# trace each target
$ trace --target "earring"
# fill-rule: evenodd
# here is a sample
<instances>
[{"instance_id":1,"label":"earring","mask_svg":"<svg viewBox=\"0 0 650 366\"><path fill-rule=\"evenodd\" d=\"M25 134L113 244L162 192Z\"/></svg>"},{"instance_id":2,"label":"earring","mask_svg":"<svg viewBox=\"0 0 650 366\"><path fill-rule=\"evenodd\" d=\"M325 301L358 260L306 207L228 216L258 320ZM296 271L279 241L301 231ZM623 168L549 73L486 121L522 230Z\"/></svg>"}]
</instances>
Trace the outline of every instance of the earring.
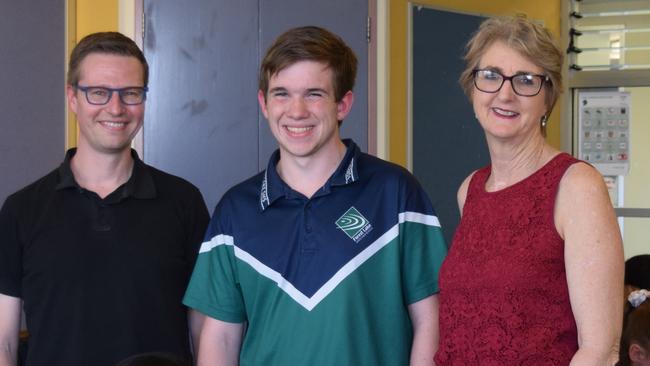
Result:
<instances>
[{"instance_id":1,"label":"earring","mask_svg":"<svg viewBox=\"0 0 650 366\"><path fill-rule=\"evenodd\" d=\"M541 119L541 125L542 127L546 127L548 118L546 115L543 115Z\"/></svg>"}]
</instances>

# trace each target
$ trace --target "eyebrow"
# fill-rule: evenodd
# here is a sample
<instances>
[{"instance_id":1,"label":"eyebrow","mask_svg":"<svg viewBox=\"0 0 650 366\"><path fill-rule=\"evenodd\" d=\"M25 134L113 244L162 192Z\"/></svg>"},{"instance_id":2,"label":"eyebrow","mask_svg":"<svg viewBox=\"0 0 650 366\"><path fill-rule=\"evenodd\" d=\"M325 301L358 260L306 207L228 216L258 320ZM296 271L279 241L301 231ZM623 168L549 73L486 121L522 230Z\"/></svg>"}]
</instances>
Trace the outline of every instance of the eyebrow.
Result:
<instances>
[{"instance_id":1,"label":"eyebrow","mask_svg":"<svg viewBox=\"0 0 650 366\"><path fill-rule=\"evenodd\" d=\"M305 94L311 93L314 92L318 92L322 93L326 95L330 95L329 94L325 89L316 87L318 88L310 88L306 89ZM279 86L281 87L274 87L270 89L269 89L268 93L281 92L288 92L287 88L283 87Z\"/></svg>"},{"instance_id":2,"label":"eyebrow","mask_svg":"<svg viewBox=\"0 0 650 366\"><path fill-rule=\"evenodd\" d=\"M505 76L506 76L504 72L500 67L496 66L487 66L483 67L479 67L479 69L486 69L494 71L496 71L501 74ZM537 75L538 73L530 71L521 70L517 70L513 75L529 74L530 75Z\"/></svg>"},{"instance_id":3,"label":"eyebrow","mask_svg":"<svg viewBox=\"0 0 650 366\"><path fill-rule=\"evenodd\" d=\"M287 91L286 88L282 87L273 87L275 88L271 88L268 92L268 93L279 92L285 92Z\"/></svg>"}]
</instances>

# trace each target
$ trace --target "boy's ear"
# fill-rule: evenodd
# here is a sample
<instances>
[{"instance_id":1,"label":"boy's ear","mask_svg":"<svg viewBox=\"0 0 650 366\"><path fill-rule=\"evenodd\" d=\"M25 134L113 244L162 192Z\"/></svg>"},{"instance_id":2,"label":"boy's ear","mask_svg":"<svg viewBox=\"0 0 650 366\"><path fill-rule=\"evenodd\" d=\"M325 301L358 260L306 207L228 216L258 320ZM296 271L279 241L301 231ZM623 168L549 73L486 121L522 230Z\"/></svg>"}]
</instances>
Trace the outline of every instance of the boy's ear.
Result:
<instances>
[{"instance_id":1,"label":"boy's ear","mask_svg":"<svg viewBox=\"0 0 650 366\"><path fill-rule=\"evenodd\" d=\"M268 115L266 103L266 96L264 92L262 90L258 90L258 96L257 94L258 100L258 104L259 102L260 109L265 117L266 118L268 119Z\"/></svg>"},{"instance_id":2,"label":"boy's ear","mask_svg":"<svg viewBox=\"0 0 650 366\"><path fill-rule=\"evenodd\" d=\"M354 95L352 91L345 92L345 94L337 104L337 121L343 121L350 111L352 107L354 100Z\"/></svg>"}]
</instances>

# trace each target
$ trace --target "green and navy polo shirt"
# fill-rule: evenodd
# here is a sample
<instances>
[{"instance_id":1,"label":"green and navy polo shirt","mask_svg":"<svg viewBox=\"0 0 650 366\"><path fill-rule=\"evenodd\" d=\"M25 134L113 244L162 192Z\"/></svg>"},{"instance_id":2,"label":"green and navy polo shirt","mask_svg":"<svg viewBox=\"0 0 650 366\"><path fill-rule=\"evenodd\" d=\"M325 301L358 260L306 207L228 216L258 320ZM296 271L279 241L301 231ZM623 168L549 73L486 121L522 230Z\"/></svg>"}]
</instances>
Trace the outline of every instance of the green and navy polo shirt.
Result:
<instances>
[{"instance_id":1,"label":"green and navy polo shirt","mask_svg":"<svg viewBox=\"0 0 650 366\"><path fill-rule=\"evenodd\" d=\"M447 250L439 223L428 197L412 175L398 166L361 152L353 141L345 140L347 151L340 165L324 186L309 198L291 189L277 174L275 167L279 159L279 150L273 154L265 171L230 189L217 205L200 252L184 301L186 305L221 321L248 324L240 355L240 365L408 365L412 338L412 329L407 306L438 292L438 272Z\"/></svg>"}]
</instances>

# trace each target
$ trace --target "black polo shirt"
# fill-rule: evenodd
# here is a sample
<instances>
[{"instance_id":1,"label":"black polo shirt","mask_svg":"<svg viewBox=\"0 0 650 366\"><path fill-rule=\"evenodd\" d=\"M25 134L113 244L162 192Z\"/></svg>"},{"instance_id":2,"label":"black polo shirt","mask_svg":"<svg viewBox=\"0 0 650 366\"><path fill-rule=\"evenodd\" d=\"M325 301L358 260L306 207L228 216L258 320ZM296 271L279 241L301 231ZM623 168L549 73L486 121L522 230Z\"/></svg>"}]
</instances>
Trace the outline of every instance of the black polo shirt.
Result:
<instances>
[{"instance_id":1,"label":"black polo shirt","mask_svg":"<svg viewBox=\"0 0 650 366\"><path fill-rule=\"evenodd\" d=\"M144 164L133 150L134 164L131 179L103 199L77 184L70 168L70 160L76 151L72 148L59 168L7 198L0 212L0 293L23 299L30 339L27 365L107 366L136 353L155 351L170 352L189 357L186 308L180 303L209 218L201 193L188 182Z\"/></svg>"}]
</instances>

